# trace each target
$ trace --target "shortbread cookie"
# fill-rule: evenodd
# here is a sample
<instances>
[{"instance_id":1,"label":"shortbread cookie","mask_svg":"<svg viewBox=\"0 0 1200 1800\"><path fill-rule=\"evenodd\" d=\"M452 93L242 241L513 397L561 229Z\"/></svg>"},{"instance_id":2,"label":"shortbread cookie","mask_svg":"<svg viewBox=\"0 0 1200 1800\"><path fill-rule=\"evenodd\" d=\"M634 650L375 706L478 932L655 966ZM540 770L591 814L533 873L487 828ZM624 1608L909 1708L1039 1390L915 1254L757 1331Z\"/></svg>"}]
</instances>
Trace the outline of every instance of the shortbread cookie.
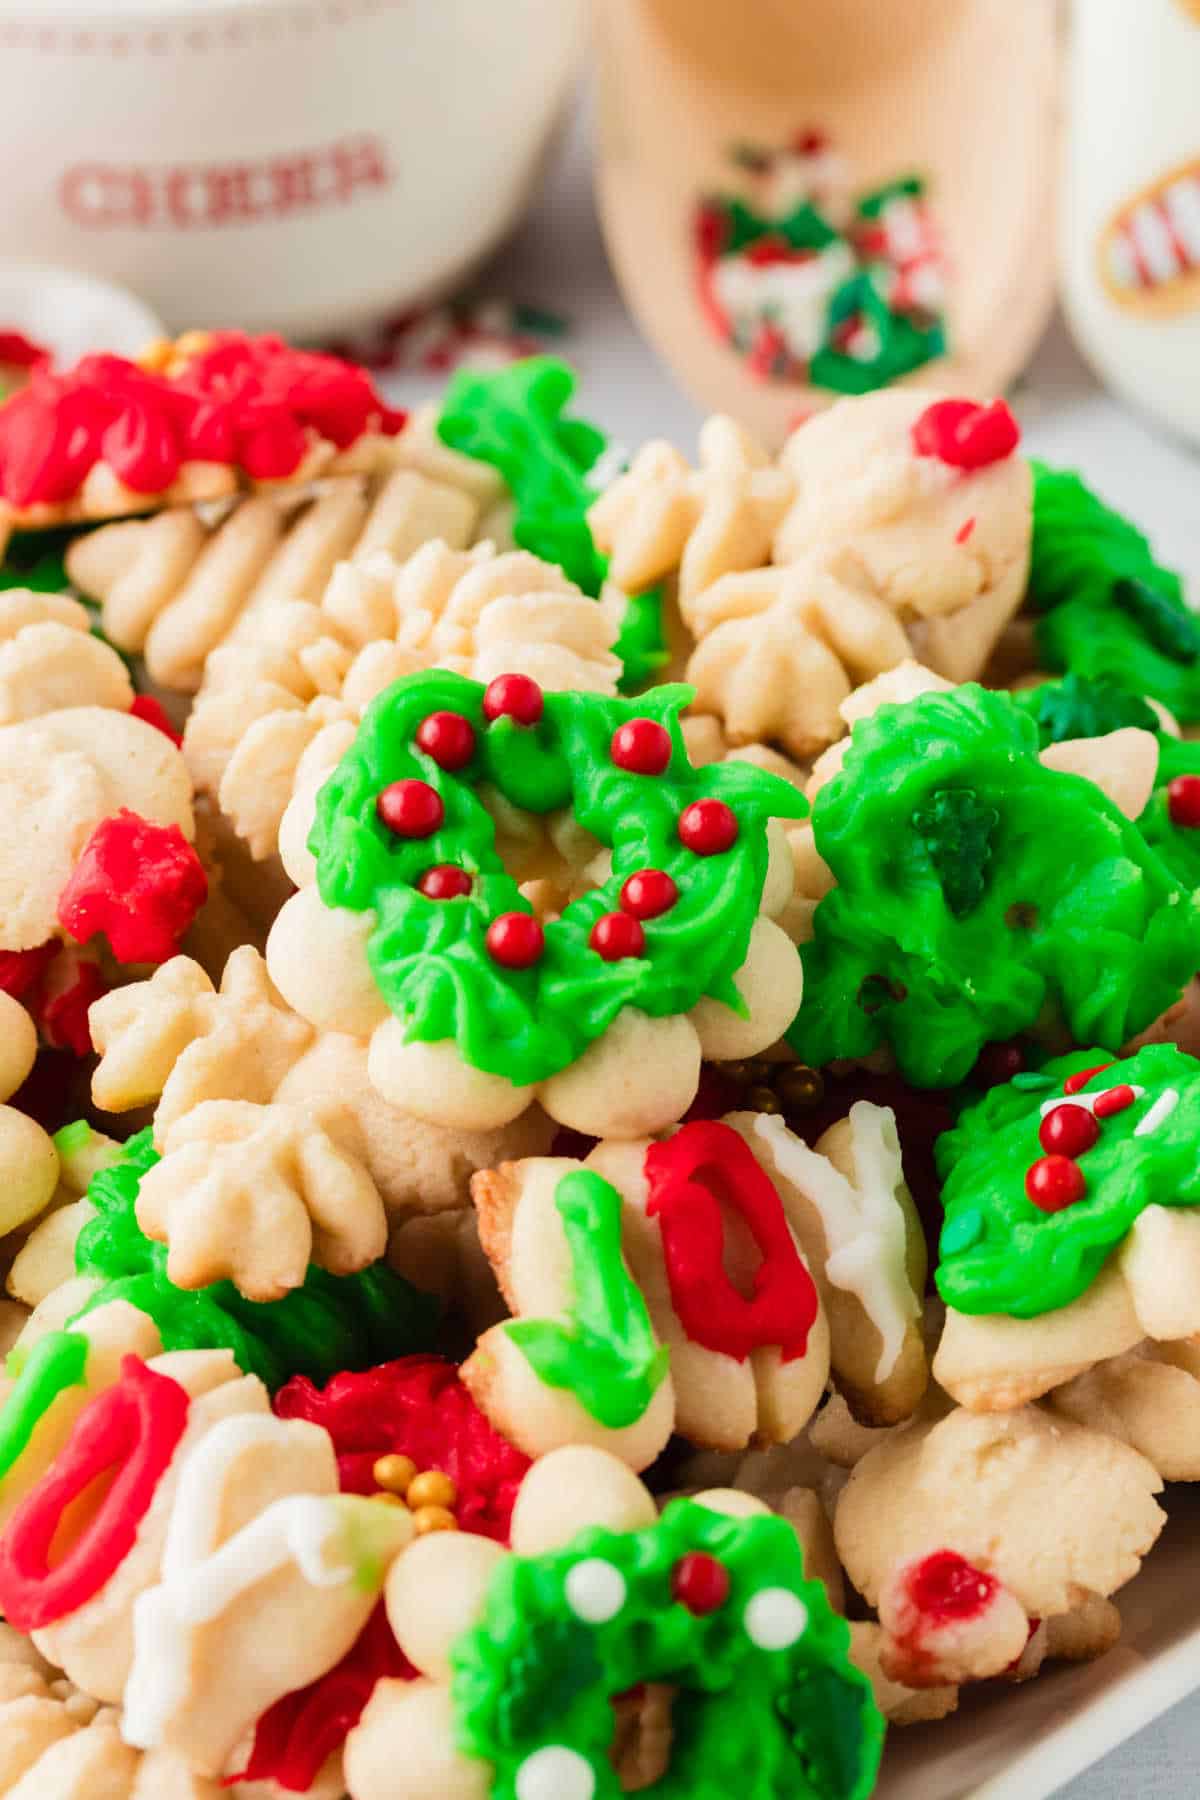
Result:
<instances>
[{"instance_id":1,"label":"shortbread cookie","mask_svg":"<svg viewBox=\"0 0 1200 1800\"><path fill-rule=\"evenodd\" d=\"M74 1274L42 1299L20 1338L23 1353L32 1345L67 1372L85 1353L78 1334L92 1332L92 1320L109 1316L116 1301L156 1337L150 1352L219 1347L230 1351L241 1368L258 1376L272 1391L299 1371L321 1380L338 1371L368 1367L387 1358L430 1346L438 1317L438 1302L377 1259L352 1273L334 1274L314 1263L296 1268L297 1279L276 1298L250 1299L230 1280L185 1288L170 1280L167 1251L138 1224L144 1189L149 1193L148 1222L155 1225L166 1187L170 1206L172 1182L154 1181L163 1165L146 1130L123 1146L120 1156L93 1176L84 1200L53 1215L41 1229L47 1238L45 1263ZM219 1252L247 1287L260 1285L243 1272L264 1255L269 1268L276 1251L240 1234L241 1220L225 1211ZM305 1171L297 1166L287 1177L322 1189L332 1176L336 1194L347 1174L336 1146L329 1139ZM47 1394L26 1365L19 1377L29 1422L44 1409ZM202 1237L209 1229L202 1216L185 1222ZM319 1131L298 1154L306 1157L321 1137ZM250 1194L251 1223L257 1194ZM37 1233L26 1250L33 1254Z\"/></svg>"},{"instance_id":2,"label":"shortbread cookie","mask_svg":"<svg viewBox=\"0 0 1200 1800\"><path fill-rule=\"evenodd\" d=\"M79 592L99 603L106 636L128 654L141 656L156 684L171 691L194 692L200 685L207 657L223 645L266 637L266 619L287 602L318 605L338 564L385 557L401 563L433 538L460 550L484 537L505 544L496 505L504 486L491 470L440 445L428 414L418 414L390 445L395 471L377 478L338 479L310 498L300 495L286 505L278 495L244 498L213 523L190 508L172 508L148 520L127 520L75 538L65 555L68 575Z\"/></svg>"},{"instance_id":3,"label":"shortbread cookie","mask_svg":"<svg viewBox=\"0 0 1200 1800\"><path fill-rule=\"evenodd\" d=\"M833 1381L857 1418L867 1425L890 1425L910 1416L921 1401L929 1377L921 1325L926 1269L925 1237L904 1177L895 1118L890 1110L859 1101L809 1149L777 1116L736 1114L730 1117L778 1189L788 1217L814 1272L829 1322Z\"/></svg>"},{"instance_id":4,"label":"shortbread cookie","mask_svg":"<svg viewBox=\"0 0 1200 1800\"><path fill-rule=\"evenodd\" d=\"M801 995L795 950L770 916L791 898L791 868L771 851L770 819L801 816L805 803L790 785L744 764L693 771L678 735L682 691L668 688L642 703L543 691L526 677L503 676L486 687L439 671L399 681L373 701L354 743L320 791L311 838L316 879L284 907L268 939L267 964L282 995L316 1026L369 1040L369 1076L384 1098L441 1125L489 1129L517 1119L535 1099L560 1123L599 1135L638 1136L675 1122L695 1095L701 1056L731 1058L767 1047L790 1022ZM571 802L577 823L613 848L611 874L543 927L497 854L495 822L474 788L486 772L510 804L541 813Z\"/></svg>"},{"instance_id":5,"label":"shortbread cookie","mask_svg":"<svg viewBox=\"0 0 1200 1800\"><path fill-rule=\"evenodd\" d=\"M223 498L249 485L308 482L320 475L367 471L386 466L405 415L386 406L365 372L336 358L290 348L280 339L228 331L190 333L171 344L151 347L139 364L114 355L91 355L64 371L40 364L0 420L0 518L6 530L43 528L158 509L165 505Z\"/></svg>"},{"instance_id":6,"label":"shortbread cookie","mask_svg":"<svg viewBox=\"0 0 1200 1800\"><path fill-rule=\"evenodd\" d=\"M301 757L320 731L344 721L354 730L369 702L397 678L431 667L448 668L486 683L497 675L518 673L548 688L614 693L622 665L613 652L625 597L598 602L587 597L553 566L520 551L497 555L488 543L458 551L437 536L403 563L381 550L339 563L313 602L281 601L246 612L232 636L210 656L185 735L185 753L200 791L211 793L256 859L276 854L281 819L294 790Z\"/></svg>"},{"instance_id":7,"label":"shortbread cookie","mask_svg":"<svg viewBox=\"0 0 1200 1800\"><path fill-rule=\"evenodd\" d=\"M1175 1001L1194 972L1200 945L1200 903L1177 882L1106 788L1115 771L1156 744L1150 733L1113 746L1107 738L1054 747L1106 784L1043 763L1033 723L1005 697L969 684L948 693L926 693L902 707L885 706L855 725L843 768L818 792L813 811L814 846L837 880L812 915L813 940L803 946L806 996L789 1039L802 1059L814 1067L889 1045L905 1078L916 1086L948 1086L966 1077L986 1042L1007 1040L1019 1031L1060 1029L1115 1050ZM1149 792L1115 789L1139 812ZM1065 864L1053 848L1065 833L1073 854Z\"/></svg>"},{"instance_id":8,"label":"shortbread cookie","mask_svg":"<svg viewBox=\"0 0 1200 1800\"><path fill-rule=\"evenodd\" d=\"M59 1159L53 1141L40 1125L16 1108L3 1104L21 1087L34 1066L37 1050L37 1032L32 1020L21 1005L0 988L0 1239L37 1218L52 1201L59 1181Z\"/></svg>"},{"instance_id":9,"label":"shortbread cookie","mask_svg":"<svg viewBox=\"0 0 1200 1800\"><path fill-rule=\"evenodd\" d=\"M342 1033L316 1031L284 1004L257 952L246 945L230 957L217 992L199 966L185 958L172 959L148 981L118 991L93 1008L89 1021L101 1059L92 1082L96 1104L108 1111L121 1112L157 1102L154 1129L158 1143L197 1108L209 1102L268 1103L315 1111L331 1106L346 1109L354 1119L363 1161L391 1216L466 1206L471 1172L506 1159L545 1152L555 1129L539 1108L531 1107L510 1124L486 1129L437 1127L386 1101L368 1078L366 1043Z\"/></svg>"},{"instance_id":10,"label":"shortbread cookie","mask_svg":"<svg viewBox=\"0 0 1200 1800\"><path fill-rule=\"evenodd\" d=\"M1200 1479L1200 1345L1191 1338L1176 1342L1157 1343L1150 1339L1122 1355L1102 1361L1050 1393L1049 1406L1073 1420L1116 1437L1147 1458L1166 1481Z\"/></svg>"},{"instance_id":11,"label":"shortbread cookie","mask_svg":"<svg viewBox=\"0 0 1200 1800\"><path fill-rule=\"evenodd\" d=\"M254 1721L278 1698L317 1679L342 1658L367 1622L393 1559L414 1537L413 1515L404 1507L385 1507L339 1492L333 1447L326 1433L302 1421L234 1417L215 1424L184 1463L167 1528L159 1583L141 1594L134 1605L134 1657L125 1693L124 1736L141 1748L165 1748L183 1754L200 1773L219 1776Z\"/></svg>"},{"instance_id":12,"label":"shortbread cookie","mask_svg":"<svg viewBox=\"0 0 1200 1800\"><path fill-rule=\"evenodd\" d=\"M1195 1208L1195 1139L1200 1120L1200 1064L1171 1045L1160 1043L1114 1065L1102 1051L1074 1052L985 1095L937 1145L946 1214L936 1283L949 1311L933 1370L942 1386L967 1406L988 1411L1022 1404L1150 1338L1171 1343L1200 1332L1200 1215Z\"/></svg>"},{"instance_id":13,"label":"shortbread cookie","mask_svg":"<svg viewBox=\"0 0 1200 1800\"><path fill-rule=\"evenodd\" d=\"M952 681L977 679L999 634L1022 600L1029 562L1032 481L1029 466L1017 452L1019 429L1002 401L983 406L967 400L938 399L917 388L876 393L842 401L802 424L789 439L779 460L795 484L796 496L775 537L773 561L790 564L814 551L837 550L856 567L858 583L875 595L906 630L912 656Z\"/></svg>"},{"instance_id":14,"label":"shortbread cookie","mask_svg":"<svg viewBox=\"0 0 1200 1800\"><path fill-rule=\"evenodd\" d=\"M706 1122L685 1126L665 1143L601 1143L582 1165L559 1159L512 1165L473 1180L482 1241L517 1320L484 1333L463 1375L503 1429L537 1453L567 1440L579 1407L588 1416L573 1428L640 1467L647 1463L651 1429L674 1430L694 1443L731 1451L754 1441L787 1442L801 1430L823 1391L828 1372L828 1327L778 1194L746 1145L728 1125ZM613 1437L622 1385L629 1396L620 1416L638 1428ZM602 1242L609 1269L603 1284L593 1278Z\"/></svg>"},{"instance_id":15,"label":"shortbread cookie","mask_svg":"<svg viewBox=\"0 0 1200 1800\"><path fill-rule=\"evenodd\" d=\"M302 1376L290 1382L275 1396L275 1411L283 1418L307 1420L328 1432L336 1453L341 1491L375 1498L377 1504L408 1505L417 1538L430 1533L464 1532L507 1546L514 1503L530 1461L493 1429L475 1406L452 1364L435 1357L409 1357L358 1373L340 1373L320 1391ZM288 1791L308 1792L326 1772L337 1800L344 1794L339 1752L379 1682L412 1676L379 1604L343 1659L306 1689L281 1696L256 1722L251 1745L239 1770L247 1781L275 1782Z\"/></svg>"},{"instance_id":16,"label":"shortbread cookie","mask_svg":"<svg viewBox=\"0 0 1200 1800\"><path fill-rule=\"evenodd\" d=\"M773 536L794 495L790 474L773 465L767 452L736 421L720 415L709 418L700 431L698 467L694 470L680 453L663 441L648 442L591 507L588 518L598 548L609 556L612 580L631 593L676 576L679 606L690 629L697 631L692 609L695 597L732 572L757 568L768 561Z\"/></svg>"},{"instance_id":17,"label":"shortbread cookie","mask_svg":"<svg viewBox=\"0 0 1200 1800\"><path fill-rule=\"evenodd\" d=\"M854 1800L869 1794L877 1768L883 1730L867 1682L847 1661L848 1628L830 1612L820 1583L805 1581L798 1544L786 1523L761 1512L738 1518L723 1513L720 1496L672 1502L656 1524L651 1501L631 1476L606 1473L606 1459L565 1449L541 1461L527 1478L514 1518L514 1556L469 1537L428 1538L401 1557L388 1581L388 1615L400 1645L422 1675L414 1683L382 1682L347 1745L346 1774L352 1800L484 1800L494 1780L513 1791L615 1797L621 1791L609 1755L614 1725L608 1698L642 1683L669 1682L687 1704L688 1731L673 1736L664 1783L688 1793L700 1780L736 1781L750 1800L765 1800L805 1782L819 1792L836 1790ZM595 1680L574 1690L569 1708L550 1700L550 1687L562 1679L562 1655L542 1656L538 1647L569 1643ZM784 1693L809 1681L836 1697L822 1707L783 1705ZM529 1704L513 1712L512 1673L518 1659ZM711 1679L718 1659L729 1668L718 1694ZM391 1747L399 1740L408 1748L401 1764ZM662 1606L664 1583L675 1604Z\"/></svg>"},{"instance_id":18,"label":"shortbread cookie","mask_svg":"<svg viewBox=\"0 0 1200 1800\"><path fill-rule=\"evenodd\" d=\"M50 1044L87 1053L86 1007L107 989L119 965L159 962L170 956L205 901L209 881L194 847L193 785L179 749L153 707L134 697L126 669L113 649L90 634L84 609L63 596L12 589L0 594L0 809L7 829L0 859L0 988L27 1005Z\"/></svg>"},{"instance_id":19,"label":"shortbread cookie","mask_svg":"<svg viewBox=\"0 0 1200 1800\"><path fill-rule=\"evenodd\" d=\"M891 1727L933 1722L949 1716L957 1710L959 1690L956 1685L911 1688L887 1675L882 1667L883 1629L874 1621L853 1621L850 1625L851 1635L849 1653L852 1661L870 1681L876 1705Z\"/></svg>"},{"instance_id":20,"label":"shortbread cookie","mask_svg":"<svg viewBox=\"0 0 1200 1800\"><path fill-rule=\"evenodd\" d=\"M42 1654L89 1694L116 1705L121 1699L133 1657L133 1609L137 1596L157 1579L169 1515L183 1464L218 1419L270 1410L265 1388L254 1377L243 1377L227 1351L191 1351L153 1358L124 1357L117 1380L88 1401L48 1473L27 1493L0 1533L0 1602L10 1623L30 1633Z\"/></svg>"},{"instance_id":21,"label":"shortbread cookie","mask_svg":"<svg viewBox=\"0 0 1200 1800\"><path fill-rule=\"evenodd\" d=\"M1166 1520L1154 1497L1163 1485L1150 1463L1118 1440L1029 1407L985 1418L959 1409L940 1421L899 1427L859 1462L839 1499L834 1521L835 1541L850 1580L873 1607L900 1573L931 1556L954 1555L988 1579L988 1608L995 1598L992 1583L1001 1585L1031 1620L1068 1612L1087 1595L1108 1596L1133 1577ZM935 1624L936 1605L920 1628Z\"/></svg>"}]
</instances>

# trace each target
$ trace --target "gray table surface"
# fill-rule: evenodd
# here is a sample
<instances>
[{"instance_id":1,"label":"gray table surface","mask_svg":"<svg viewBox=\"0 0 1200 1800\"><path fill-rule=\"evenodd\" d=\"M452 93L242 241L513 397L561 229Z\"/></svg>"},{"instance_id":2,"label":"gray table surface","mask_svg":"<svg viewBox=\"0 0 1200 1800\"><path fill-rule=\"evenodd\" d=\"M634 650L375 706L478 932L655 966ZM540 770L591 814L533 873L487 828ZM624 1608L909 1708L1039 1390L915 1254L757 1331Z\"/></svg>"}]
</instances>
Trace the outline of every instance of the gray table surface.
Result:
<instances>
[{"instance_id":1,"label":"gray table surface","mask_svg":"<svg viewBox=\"0 0 1200 1800\"><path fill-rule=\"evenodd\" d=\"M479 277L480 292L544 306L566 314L572 326L561 350L580 370L580 408L604 427L614 441L632 449L649 437L665 437L691 453L702 415L643 340L622 301L608 263L591 194L591 126L585 109L573 119L554 155L543 190L521 229ZM1029 449L1054 461L1078 465L1108 499L1129 511L1151 536L1162 556L1194 577L1193 595L1200 597L1200 457L1162 436L1101 389L1074 349L1060 320L1054 321L1021 386L1018 404ZM1189 1800L1200 1790L1200 1690L1060 1792L1064 1800ZM407 399L437 392L440 382L403 377L396 387Z\"/></svg>"}]
</instances>

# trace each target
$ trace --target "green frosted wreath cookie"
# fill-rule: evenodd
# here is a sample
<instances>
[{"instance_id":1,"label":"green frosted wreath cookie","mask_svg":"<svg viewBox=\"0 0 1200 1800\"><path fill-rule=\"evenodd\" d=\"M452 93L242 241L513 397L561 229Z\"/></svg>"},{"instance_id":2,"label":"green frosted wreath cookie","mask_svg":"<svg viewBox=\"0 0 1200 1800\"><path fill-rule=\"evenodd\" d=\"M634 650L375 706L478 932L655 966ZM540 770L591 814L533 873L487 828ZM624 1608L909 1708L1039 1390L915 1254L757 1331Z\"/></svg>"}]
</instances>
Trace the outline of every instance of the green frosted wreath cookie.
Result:
<instances>
[{"instance_id":1,"label":"green frosted wreath cookie","mask_svg":"<svg viewBox=\"0 0 1200 1800\"><path fill-rule=\"evenodd\" d=\"M786 905L792 886L790 858L769 856L767 821L804 816L807 804L791 784L742 762L693 769L677 721L690 690L664 686L633 702L580 693L545 694L525 676L501 676L487 687L441 670L394 683L370 705L353 744L319 794L311 838L316 881L284 906L267 945L268 968L287 1000L314 1024L370 1037L368 1073L385 1100L450 1127L485 1129L515 1119L535 1098L559 1121L597 1135L639 1136L677 1121L694 1097L701 1056L742 1056L767 1047L790 1023L800 999L801 972L789 940L763 913ZM575 824L611 850L611 873L583 891L543 926L501 857L492 809L498 804L539 815L569 809Z\"/></svg>"},{"instance_id":2,"label":"green frosted wreath cookie","mask_svg":"<svg viewBox=\"0 0 1200 1800\"><path fill-rule=\"evenodd\" d=\"M1200 720L1200 624L1186 604L1179 574L1156 561L1146 537L1128 520L1105 504L1073 473L1035 464L1033 535L1028 600L1038 617L1035 638L1044 667L1101 680L1162 702L1183 723Z\"/></svg>"},{"instance_id":3,"label":"green frosted wreath cookie","mask_svg":"<svg viewBox=\"0 0 1200 1800\"><path fill-rule=\"evenodd\" d=\"M789 1038L810 1065L866 1055L887 1043L906 1079L920 1087L950 1086L966 1077L982 1047L1057 1018L1075 1039L1116 1049L1173 1003L1200 963L1200 907L1138 830L1091 781L1042 766L1035 723L1006 697L971 685L882 709L855 726L842 771L821 790L812 813L816 845L838 882L815 910L812 942L803 946L805 998Z\"/></svg>"},{"instance_id":4,"label":"green frosted wreath cookie","mask_svg":"<svg viewBox=\"0 0 1200 1800\"><path fill-rule=\"evenodd\" d=\"M555 1793L562 1800L617 1800L622 1791L607 1754L612 1732L611 1697L644 1682L669 1682L680 1690L673 1704L671 1766L650 1791L661 1800L799 1800L807 1796L857 1800L871 1792L884 1733L867 1680L848 1662L849 1627L831 1611L821 1584L806 1579L795 1533L781 1518L725 1518L686 1500L671 1502L656 1525L638 1532L587 1531L564 1550L533 1558L511 1557L496 1570L483 1619L452 1651L452 1686L459 1749L492 1765L492 1800L525 1800L526 1793ZM556 1779L556 1787L531 1785L532 1768Z\"/></svg>"},{"instance_id":5,"label":"green frosted wreath cookie","mask_svg":"<svg viewBox=\"0 0 1200 1800\"><path fill-rule=\"evenodd\" d=\"M1077 1051L989 1091L936 1144L945 1213L936 1282L949 1311L934 1374L963 1403L990 1410L1033 1399L1097 1362L1122 1354L1147 1337L1176 1342L1200 1331L1200 1063L1171 1044L1154 1044L1120 1061L1097 1049Z\"/></svg>"}]
</instances>

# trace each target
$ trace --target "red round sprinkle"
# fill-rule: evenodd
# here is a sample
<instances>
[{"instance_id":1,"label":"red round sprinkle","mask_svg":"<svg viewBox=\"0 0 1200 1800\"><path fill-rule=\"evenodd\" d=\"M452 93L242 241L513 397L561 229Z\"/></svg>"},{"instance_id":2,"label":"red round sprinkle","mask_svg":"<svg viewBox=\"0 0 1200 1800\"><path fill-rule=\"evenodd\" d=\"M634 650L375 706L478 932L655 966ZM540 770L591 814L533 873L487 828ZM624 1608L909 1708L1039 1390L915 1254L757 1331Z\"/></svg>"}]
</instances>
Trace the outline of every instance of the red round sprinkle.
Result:
<instances>
[{"instance_id":1,"label":"red round sprinkle","mask_svg":"<svg viewBox=\"0 0 1200 1800\"><path fill-rule=\"evenodd\" d=\"M415 741L418 748L433 759L443 770L458 771L467 765L474 754L476 740L474 728L464 715L447 710L430 713L421 723L416 732Z\"/></svg>"},{"instance_id":2,"label":"red round sprinkle","mask_svg":"<svg viewBox=\"0 0 1200 1800\"><path fill-rule=\"evenodd\" d=\"M1094 1116L1099 1119L1106 1119L1126 1109L1135 1103L1136 1096L1132 1087L1126 1084L1121 1084L1097 1096L1093 1104Z\"/></svg>"},{"instance_id":3,"label":"red round sprinkle","mask_svg":"<svg viewBox=\"0 0 1200 1800\"><path fill-rule=\"evenodd\" d=\"M541 925L530 913L510 912L497 917L488 928L485 941L488 952L495 962L506 968L521 969L530 967L541 958L544 948L544 935Z\"/></svg>"},{"instance_id":4,"label":"red round sprinkle","mask_svg":"<svg viewBox=\"0 0 1200 1800\"><path fill-rule=\"evenodd\" d=\"M647 869L630 875L621 888L619 902L622 909L636 919L646 920L660 916L674 905L678 897L678 888L672 877L663 870Z\"/></svg>"},{"instance_id":5,"label":"red round sprinkle","mask_svg":"<svg viewBox=\"0 0 1200 1800\"><path fill-rule=\"evenodd\" d=\"M426 870L417 883L418 890L430 900L448 900L465 896L472 891L472 878L465 870L453 864L437 864Z\"/></svg>"},{"instance_id":6,"label":"red round sprinkle","mask_svg":"<svg viewBox=\"0 0 1200 1800\"><path fill-rule=\"evenodd\" d=\"M1063 1085L1064 1094L1072 1095L1080 1091L1092 1077L1113 1066L1111 1062L1075 1072L1065 1079Z\"/></svg>"},{"instance_id":7,"label":"red round sprinkle","mask_svg":"<svg viewBox=\"0 0 1200 1800\"><path fill-rule=\"evenodd\" d=\"M691 1552L684 1555L673 1567L671 1577L671 1591L673 1599L697 1617L711 1614L724 1605L730 1591L730 1578L727 1570L715 1557L703 1552Z\"/></svg>"},{"instance_id":8,"label":"red round sprinkle","mask_svg":"<svg viewBox=\"0 0 1200 1800\"><path fill-rule=\"evenodd\" d=\"M1017 1042L994 1041L985 1045L979 1055L970 1079L974 1085L989 1088L1006 1083L1025 1069L1025 1055Z\"/></svg>"},{"instance_id":9,"label":"red round sprinkle","mask_svg":"<svg viewBox=\"0 0 1200 1800\"><path fill-rule=\"evenodd\" d=\"M491 722L507 715L523 726L532 726L541 718L544 708L543 692L535 681L525 675L513 673L499 676L492 680L486 688L482 704L485 717Z\"/></svg>"},{"instance_id":10,"label":"red round sprinkle","mask_svg":"<svg viewBox=\"0 0 1200 1800\"><path fill-rule=\"evenodd\" d=\"M589 935L589 945L606 961L611 962L643 955L645 950L645 934L638 920L623 911L603 914L595 923Z\"/></svg>"},{"instance_id":11,"label":"red round sprinkle","mask_svg":"<svg viewBox=\"0 0 1200 1800\"><path fill-rule=\"evenodd\" d=\"M636 718L625 723L614 732L611 742L611 758L616 766L628 771L648 775L659 775L667 769L671 756L671 742L669 734L662 725L648 718Z\"/></svg>"},{"instance_id":12,"label":"red round sprinkle","mask_svg":"<svg viewBox=\"0 0 1200 1800\"><path fill-rule=\"evenodd\" d=\"M1078 1157L1093 1146L1099 1138L1099 1128L1090 1112L1081 1106L1064 1103L1056 1107L1042 1119L1039 1134L1039 1141L1046 1152L1072 1158Z\"/></svg>"},{"instance_id":13,"label":"red round sprinkle","mask_svg":"<svg viewBox=\"0 0 1200 1800\"><path fill-rule=\"evenodd\" d=\"M1066 1156L1055 1154L1042 1157L1035 1161L1026 1172L1025 1183L1026 1192L1032 1203L1044 1212L1053 1213L1071 1206L1083 1198L1086 1191L1086 1179L1078 1164Z\"/></svg>"},{"instance_id":14,"label":"red round sprinkle","mask_svg":"<svg viewBox=\"0 0 1200 1800\"><path fill-rule=\"evenodd\" d=\"M678 825L678 837L684 845L698 855L711 855L727 851L737 839L739 832L738 822L732 811L723 801L707 798L691 803L681 814Z\"/></svg>"},{"instance_id":15,"label":"red round sprinkle","mask_svg":"<svg viewBox=\"0 0 1200 1800\"><path fill-rule=\"evenodd\" d=\"M911 438L916 455L934 457L950 466L967 471L978 469L1005 458L1014 451L1020 439L1019 425L1003 400L997 400L988 405L981 405L966 399L948 399L935 402L925 409L912 425Z\"/></svg>"},{"instance_id":16,"label":"red round sprinkle","mask_svg":"<svg viewBox=\"0 0 1200 1800\"><path fill-rule=\"evenodd\" d=\"M397 836L410 839L426 838L441 827L444 819L444 805L436 790L427 783L417 779L405 778L392 783L379 793L376 804L378 815L385 826Z\"/></svg>"},{"instance_id":17,"label":"red round sprinkle","mask_svg":"<svg viewBox=\"0 0 1200 1800\"><path fill-rule=\"evenodd\" d=\"M1176 777L1168 785L1167 792L1168 810L1171 821L1178 826L1190 828L1200 827L1200 775L1185 774Z\"/></svg>"}]
</instances>

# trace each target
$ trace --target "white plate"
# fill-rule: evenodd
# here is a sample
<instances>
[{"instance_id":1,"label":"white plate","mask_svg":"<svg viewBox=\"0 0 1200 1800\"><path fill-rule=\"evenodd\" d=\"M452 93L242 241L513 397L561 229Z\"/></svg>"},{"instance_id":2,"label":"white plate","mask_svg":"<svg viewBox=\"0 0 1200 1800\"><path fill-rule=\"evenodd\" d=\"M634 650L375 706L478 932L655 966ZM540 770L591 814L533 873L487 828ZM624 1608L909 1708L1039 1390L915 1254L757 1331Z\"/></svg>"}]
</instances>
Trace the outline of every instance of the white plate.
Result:
<instances>
[{"instance_id":1,"label":"white plate","mask_svg":"<svg viewBox=\"0 0 1200 1800\"><path fill-rule=\"evenodd\" d=\"M875 1800L1043 1800L1200 1685L1200 1553L1196 1548L1200 1517L1200 1497L1194 1489L1177 1487L1169 1491L1167 1526L1136 1579L1116 1596L1123 1620L1122 1642L1103 1659L1079 1666L1055 1665L1028 1685L990 1687L968 1700L951 1720L891 1732Z\"/></svg>"}]
</instances>

